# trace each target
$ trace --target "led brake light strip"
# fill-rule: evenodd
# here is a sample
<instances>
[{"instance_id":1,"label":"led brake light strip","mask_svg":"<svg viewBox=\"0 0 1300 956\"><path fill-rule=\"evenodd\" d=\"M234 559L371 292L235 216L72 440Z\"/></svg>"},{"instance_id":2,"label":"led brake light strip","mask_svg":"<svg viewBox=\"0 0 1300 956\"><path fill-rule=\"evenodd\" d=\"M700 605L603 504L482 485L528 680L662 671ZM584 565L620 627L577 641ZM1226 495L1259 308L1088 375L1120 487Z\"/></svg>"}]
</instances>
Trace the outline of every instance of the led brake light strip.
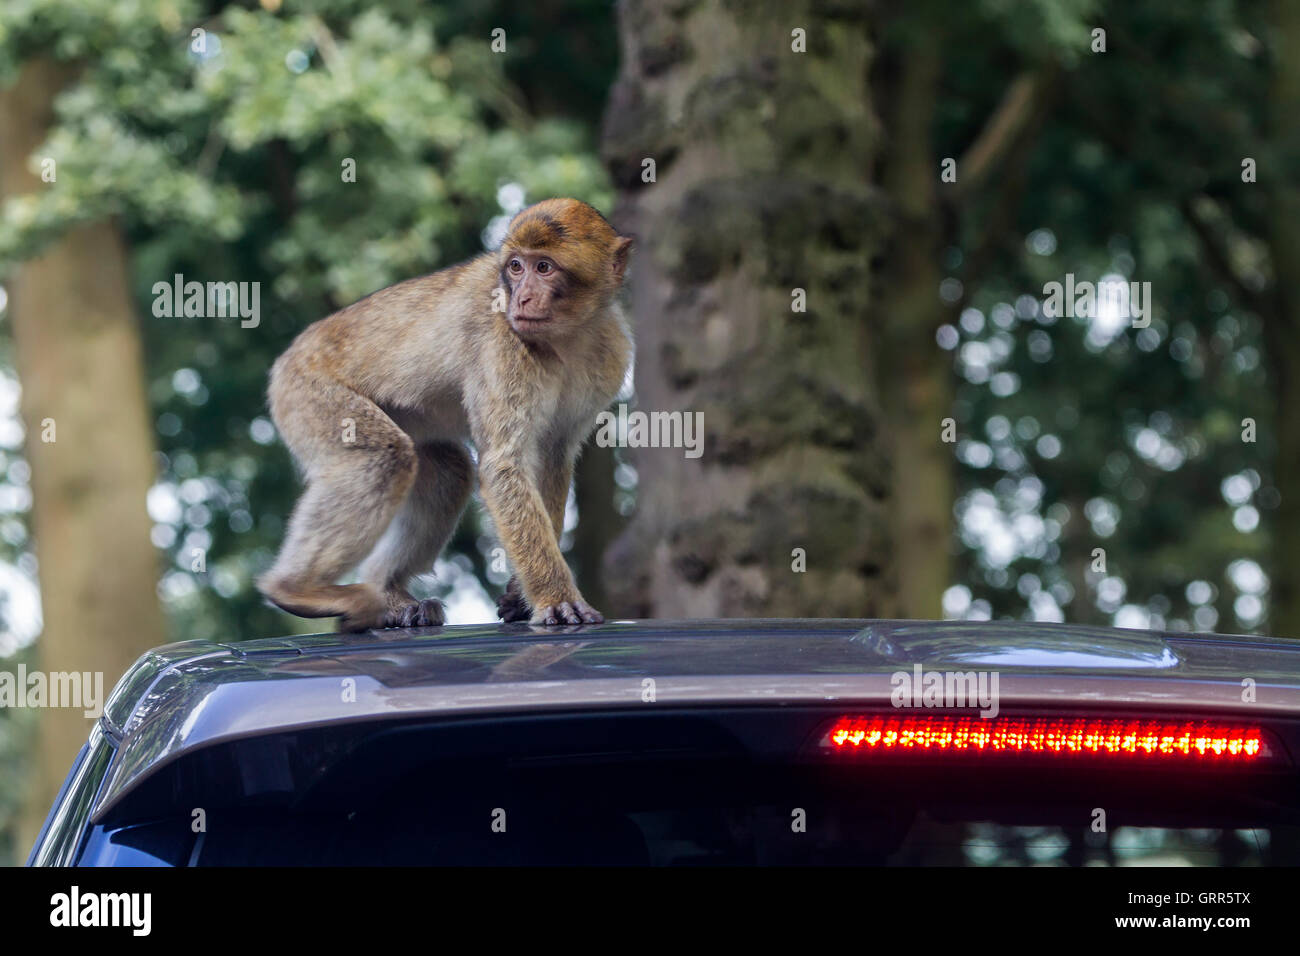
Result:
<instances>
[{"instance_id":1,"label":"led brake light strip","mask_svg":"<svg viewBox=\"0 0 1300 956\"><path fill-rule=\"evenodd\" d=\"M821 736L820 749L826 752L864 755L876 753L954 753L978 755L1037 755L1062 758L1097 756L1121 759L1229 764L1265 762L1280 757L1258 726L1208 721L1033 717L990 718L945 715L905 716L842 716Z\"/></svg>"}]
</instances>

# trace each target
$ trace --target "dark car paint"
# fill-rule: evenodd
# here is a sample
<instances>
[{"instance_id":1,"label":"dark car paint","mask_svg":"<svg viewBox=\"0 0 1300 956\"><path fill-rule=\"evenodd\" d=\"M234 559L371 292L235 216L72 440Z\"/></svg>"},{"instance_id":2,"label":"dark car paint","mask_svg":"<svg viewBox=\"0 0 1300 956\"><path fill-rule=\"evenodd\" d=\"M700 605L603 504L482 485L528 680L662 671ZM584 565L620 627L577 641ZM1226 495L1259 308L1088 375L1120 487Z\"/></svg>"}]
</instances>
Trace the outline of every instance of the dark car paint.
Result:
<instances>
[{"instance_id":1,"label":"dark car paint","mask_svg":"<svg viewBox=\"0 0 1300 956\"><path fill-rule=\"evenodd\" d=\"M525 625L469 626L291 637L235 643L183 642L151 650L123 677L110 696L99 726L113 757L93 798L93 823L153 772L187 752L213 743L290 729L404 717L642 708L647 679L652 680L656 702L681 706L737 704L780 706L832 702L872 705L887 704L893 687L891 675L901 670L990 670L999 674L1001 704L1300 715L1300 643L1279 639L1193 635L1052 624L977 622L737 620L733 621L615 621L599 626L536 628ZM1243 700L1243 680L1254 681L1255 701ZM46 829L57 829L58 802Z\"/></svg>"}]
</instances>

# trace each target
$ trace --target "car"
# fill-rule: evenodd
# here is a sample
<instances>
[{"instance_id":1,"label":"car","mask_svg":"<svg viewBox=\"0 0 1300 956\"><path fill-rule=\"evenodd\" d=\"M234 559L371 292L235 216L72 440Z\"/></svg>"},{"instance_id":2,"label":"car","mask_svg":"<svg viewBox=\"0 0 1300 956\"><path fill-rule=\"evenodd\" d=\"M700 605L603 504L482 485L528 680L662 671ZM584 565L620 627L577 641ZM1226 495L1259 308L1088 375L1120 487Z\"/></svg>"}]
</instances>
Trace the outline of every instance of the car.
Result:
<instances>
[{"instance_id":1,"label":"car","mask_svg":"<svg viewBox=\"0 0 1300 956\"><path fill-rule=\"evenodd\" d=\"M983 865L1015 862L1085 864L1174 862L1213 864L1296 863L1300 705L1300 644L1285 639L1155 632L1047 623L983 621L793 620L646 621L574 627L460 626L168 645L146 653L118 683L74 764L27 861L36 866L699 864Z\"/></svg>"}]
</instances>

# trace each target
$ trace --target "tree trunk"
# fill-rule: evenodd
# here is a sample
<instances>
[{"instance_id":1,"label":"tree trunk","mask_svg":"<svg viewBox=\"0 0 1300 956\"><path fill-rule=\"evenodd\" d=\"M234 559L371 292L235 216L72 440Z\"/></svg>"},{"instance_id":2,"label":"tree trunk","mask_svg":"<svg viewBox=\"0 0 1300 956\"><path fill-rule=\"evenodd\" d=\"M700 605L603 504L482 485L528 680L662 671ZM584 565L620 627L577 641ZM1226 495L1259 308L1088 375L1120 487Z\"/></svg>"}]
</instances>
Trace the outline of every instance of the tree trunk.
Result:
<instances>
[{"instance_id":1,"label":"tree trunk","mask_svg":"<svg viewBox=\"0 0 1300 956\"><path fill-rule=\"evenodd\" d=\"M1300 40L1300 6L1283 0L1273 3L1272 18L1275 26L1270 136L1278 168L1260 167L1260 181L1270 190L1271 228L1268 238L1274 273L1275 314L1265 317L1266 353L1275 391L1276 455L1275 473L1281 501L1273 519L1269 631L1276 636L1300 638L1300 513L1300 389L1300 292L1294 284L1300 273L1300 190L1294 182L1295 161L1300 159L1300 134L1294 121L1300 106L1300 68L1291 52Z\"/></svg>"},{"instance_id":2,"label":"tree trunk","mask_svg":"<svg viewBox=\"0 0 1300 956\"><path fill-rule=\"evenodd\" d=\"M939 297L942 228L937 196L939 165L932 146L930 129L935 111L942 63L936 35L920 31L897 59L898 75L883 108L891 134L883 168L883 184L894 208L877 309L881 331L878 364L894 448L893 536L899 581L899 613L903 617L933 619L942 617L941 595L949 584L953 497L953 447L941 440L942 421L951 411L951 357L936 345L936 331L948 317Z\"/></svg>"},{"instance_id":3,"label":"tree trunk","mask_svg":"<svg viewBox=\"0 0 1300 956\"><path fill-rule=\"evenodd\" d=\"M637 334L637 401L640 411L703 413L703 455L688 458L686 448L630 448L639 479L636 516L606 557L615 614L682 617L890 615L896 607L890 520L892 489L868 320L871 305L871 260L879 248L881 209L871 181L880 130L869 101L870 25L865 3L762 2L738 5L712 0L626 0L619 6L623 63L606 118L605 151L620 191L616 224L637 236L630 291ZM808 52L793 51L800 30Z\"/></svg>"},{"instance_id":4,"label":"tree trunk","mask_svg":"<svg viewBox=\"0 0 1300 956\"><path fill-rule=\"evenodd\" d=\"M10 308L33 491L33 532L39 567L44 623L38 647L43 671L102 672L105 694L141 651L164 641L163 620L156 596L157 560L150 540L145 498L154 476L152 437L144 391L141 346L128 285L124 243L113 225L98 223L77 228L38 257L20 266L10 277ZM53 96L68 81L70 71L47 60L27 64L14 87L0 93L0 188L8 198L47 187L26 165L53 121ZM30 840L90 729L81 708L50 709L42 715L38 772L34 777L23 839Z\"/></svg>"}]
</instances>

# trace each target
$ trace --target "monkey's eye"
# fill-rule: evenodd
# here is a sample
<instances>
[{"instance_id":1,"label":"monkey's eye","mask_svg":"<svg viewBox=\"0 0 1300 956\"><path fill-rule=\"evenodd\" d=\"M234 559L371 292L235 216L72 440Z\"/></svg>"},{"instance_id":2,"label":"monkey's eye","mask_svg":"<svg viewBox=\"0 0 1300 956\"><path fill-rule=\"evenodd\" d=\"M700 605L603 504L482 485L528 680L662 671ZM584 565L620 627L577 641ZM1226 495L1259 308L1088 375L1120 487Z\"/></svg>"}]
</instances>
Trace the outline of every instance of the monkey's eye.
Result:
<instances>
[{"instance_id":1,"label":"monkey's eye","mask_svg":"<svg viewBox=\"0 0 1300 956\"><path fill-rule=\"evenodd\" d=\"M551 273L553 270L553 264L547 260L543 259L538 261L536 268L539 274L544 275Z\"/></svg>"},{"instance_id":2,"label":"monkey's eye","mask_svg":"<svg viewBox=\"0 0 1300 956\"><path fill-rule=\"evenodd\" d=\"M508 268L511 273L517 274L523 271L523 266L521 261L517 258L512 258L508 264Z\"/></svg>"}]
</instances>

